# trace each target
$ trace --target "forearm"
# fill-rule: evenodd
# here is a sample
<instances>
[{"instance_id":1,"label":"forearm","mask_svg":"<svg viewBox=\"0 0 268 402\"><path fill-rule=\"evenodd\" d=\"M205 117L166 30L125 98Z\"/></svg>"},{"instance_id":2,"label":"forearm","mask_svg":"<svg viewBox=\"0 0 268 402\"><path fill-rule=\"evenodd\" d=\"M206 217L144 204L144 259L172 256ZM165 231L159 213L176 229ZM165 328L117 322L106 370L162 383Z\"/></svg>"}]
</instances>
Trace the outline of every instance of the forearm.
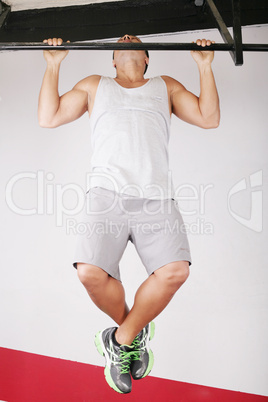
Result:
<instances>
[{"instance_id":1,"label":"forearm","mask_svg":"<svg viewBox=\"0 0 268 402\"><path fill-rule=\"evenodd\" d=\"M58 110L60 102L60 99L58 91L58 85L59 77L60 63L48 63L46 71L43 80L41 88L39 97L38 112L38 116L39 124L46 127L50 126Z\"/></svg>"},{"instance_id":2,"label":"forearm","mask_svg":"<svg viewBox=\"0 0 268 402\"><path fill-rule=\"evenodd\" d=\"M212 128L219 126L220 117L220 113L219 98L214 77L212 70L211 63L204 63L199 65L200 81L200 87L199 106L202 117L207 125Z\"/></svg>"}]
</instances>

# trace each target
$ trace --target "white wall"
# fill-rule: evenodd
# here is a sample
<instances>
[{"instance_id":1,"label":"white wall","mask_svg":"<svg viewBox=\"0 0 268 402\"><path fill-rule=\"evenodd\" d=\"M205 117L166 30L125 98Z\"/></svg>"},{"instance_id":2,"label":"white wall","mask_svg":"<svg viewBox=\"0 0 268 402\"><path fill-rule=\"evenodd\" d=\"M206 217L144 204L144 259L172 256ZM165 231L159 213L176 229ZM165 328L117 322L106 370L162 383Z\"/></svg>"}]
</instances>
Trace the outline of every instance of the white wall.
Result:
<instances>
[{"instance_id":1,"label":"white wall","mask_svg":"<svg viewBox=\"0 0 268 402\"><path fill-rule=\"evenodd\" d=\"M267 125L268 53L245 53L243 67L235 67L229 54L217 52L213 65L221 101L222 120L219 129L207 131L188 125L173 117L170 147L170 164L176 189L181 186L180 196L187 196L188 200L179 199L185 222L189 225L193 263L189 280L176 295L163 314L156 319L156 335L152 345L155 355L155 365L151 375L182 381L247 392L268 395L267 262ZM63 196L66 208L73 209L77 202L76 194L86 188L86 174L89 170L91 149L88 119L86 115L74 123L52 130L39 128L37 120L37 100L45 65L41 51L0 53L1 183L0 206L1 210L0 301L0 346L99 365L104 363L94 348L94 333L114 323L95 307L79 282L72 264L76 236L67 233L70 219L76 219L76 214L65 215L60 227L60 204L51 212L40 197L61 201L61 191L67 190ZM72 51L63 63L61 70L60 92L68 91L79 80L90 74L114 75L109 51ZM182 82L188 89L198 94L199 88L197 67L188 52L150 52L150 65L147 75L170 75ZM147 276L133 246L130 242L121 261L122 275L127 294L128 302L132 303L135 289ZM13 187L12 200L21 209L39 208L39 214L24 216L14 212L5 199L6 186L10 185L12 177L20 174L38 176L39 198L36 178L25 178L17 181ZM192 41L199 37L207 37L220 42L218 31L144 38L144 41ZM268 26L244 28L243 33L244 42L267 42ZM257 186L250 189L250 178ZM44 177L44 192L41 181Z\"/></svg>"}]
</instances>

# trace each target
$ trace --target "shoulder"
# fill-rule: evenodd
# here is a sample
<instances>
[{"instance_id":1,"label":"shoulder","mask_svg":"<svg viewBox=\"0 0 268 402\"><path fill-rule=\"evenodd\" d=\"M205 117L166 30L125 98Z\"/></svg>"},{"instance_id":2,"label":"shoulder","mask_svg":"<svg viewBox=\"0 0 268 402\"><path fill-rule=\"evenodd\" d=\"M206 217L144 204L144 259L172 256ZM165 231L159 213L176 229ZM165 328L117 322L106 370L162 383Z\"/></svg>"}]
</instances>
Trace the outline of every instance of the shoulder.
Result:
<instances>
[{"instance_id":1,"label":"shoulder","mask_svg":"<svg viewBox=\"0 0 268 402\"><path fill-rule=\"evenodd\" d=\"M101 76L99 75L92 75L83 79L76 84L74 88L75 89L88 92L95 92L101 79Z\"/></svg>"},{"instance_id":2,"label":"shoulder","mask_svg":"<svg viewBox=\"0 0 268 402\"><path fill-rule=\"evenodd\" d=\"M172 95L174 92L182 90L185 90L185 88L180 82L173 78L168 76L161 76L161 77L164 81L166 83L169 94Z\"/></svg>"}]
</instances>

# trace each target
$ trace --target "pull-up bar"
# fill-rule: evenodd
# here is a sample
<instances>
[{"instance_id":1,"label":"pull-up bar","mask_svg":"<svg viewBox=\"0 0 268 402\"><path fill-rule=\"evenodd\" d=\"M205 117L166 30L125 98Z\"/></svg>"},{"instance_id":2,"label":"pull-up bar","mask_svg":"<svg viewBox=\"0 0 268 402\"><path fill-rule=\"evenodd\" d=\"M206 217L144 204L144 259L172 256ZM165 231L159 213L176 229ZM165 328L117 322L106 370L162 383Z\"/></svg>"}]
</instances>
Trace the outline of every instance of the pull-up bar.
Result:
<instances>
[{"instance_id":1,"label":"pull-up bar","mask_svg":"<svg viewBox=\"0 0 268 402\"><path fill-rule=\"evenodd\" d=\"M264 52L268 52L268 44L243 44L241 31L240 4L240 0L231 0L232 5L233 23L233 38L231 35L218 10L213 0L195 0L196 7L206 5L210 11L213 18L225 43L217 43L210 46L204 47L199 46L195 43L137 43L85 42L74 42L72 43L66 42L61 45L56 47L59 50L137 50L170 51L188 51L192 50L229 51L236 65L243 65L243 51ZM53 46L40 42L0 42L0 51L39 50L44 50L53 49ZM9 10L5 10L0 16L0 29L6 20L10 11L10 6Z\"/></svg>"},{"instance_id":2,"label":"pull-up bar","mask_svg":"<svg viewBox=\"0 0 268 402\"><path fill-rule=\"evenodd\" d=\"M205 50L214 51L234 51L235 47L234 44L224 43L216 43L206 47L199 46L195 43L120 43L86 42L75 42L71 43L67 42L55 47L41 42L0 42L0 51L38 50L115 50L130 50L175 51ZM243 51L248 51L259 52L268 51L268 44L250 44L242 44Z\"/></svg>"}]
</instances>

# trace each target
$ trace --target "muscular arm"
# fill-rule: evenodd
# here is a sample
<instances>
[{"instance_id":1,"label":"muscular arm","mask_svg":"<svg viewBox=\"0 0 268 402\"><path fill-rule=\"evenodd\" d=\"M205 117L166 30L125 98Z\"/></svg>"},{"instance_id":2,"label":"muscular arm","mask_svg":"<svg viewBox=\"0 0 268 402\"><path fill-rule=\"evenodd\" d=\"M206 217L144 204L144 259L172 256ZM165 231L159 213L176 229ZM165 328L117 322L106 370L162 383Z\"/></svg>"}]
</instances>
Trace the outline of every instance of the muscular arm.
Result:
<instances>
[{"instance_id":1,"label":"muscular arm","mask_svg":"<svg viewBox=\"0 0 268 402\"><path fill-rule=\"evenodd\" d=\"M70 122L80 117L87 111L88 105L88 95L86 91L82 89L83 85L79 83L70 91L60 97L58 93L58 88L59 66L48 65L43 81L39 97L38 116L40 126L49 128L53 128Z\"/></svg>"},{"instance_id":2,"label":"muscular arm","mask_svg":"<svg viewBox=\"0 0 268 402\"><path fill-rule=\"evenodd\" d=\"M92 84L96 81L95 76L89 77L81 81L70 91L59 97L58 89L59 73L61 63L68 53L68 51L54 50L44 51L44 56L47 62L47 67L42 84L39 97L38 112L38 119L41 127L53 128L70 122L77 119L85 113L88 109L90 98ZM56 46L61 44L63 40L54 38L46 41L52 46Z\"/></svg>"},{"instance_id":3,"label":"muscular arm","mask_svg":"<svg viewBox=\"0 0 268 402\"><path fill-rule=\"evenodd\" d=\"M171 107L174 114L181 119L191 124L204 128L214 128L218 127L220 119L220 114L219 99L211 65L213 58L213 52L201 52L192 52L193 57L197 63L199 69L200 79L200 93L199 97L186 90L184 86L177 81L169 77L163 77L167 84L170 95Z\"/></svg>"}]
</instances>

